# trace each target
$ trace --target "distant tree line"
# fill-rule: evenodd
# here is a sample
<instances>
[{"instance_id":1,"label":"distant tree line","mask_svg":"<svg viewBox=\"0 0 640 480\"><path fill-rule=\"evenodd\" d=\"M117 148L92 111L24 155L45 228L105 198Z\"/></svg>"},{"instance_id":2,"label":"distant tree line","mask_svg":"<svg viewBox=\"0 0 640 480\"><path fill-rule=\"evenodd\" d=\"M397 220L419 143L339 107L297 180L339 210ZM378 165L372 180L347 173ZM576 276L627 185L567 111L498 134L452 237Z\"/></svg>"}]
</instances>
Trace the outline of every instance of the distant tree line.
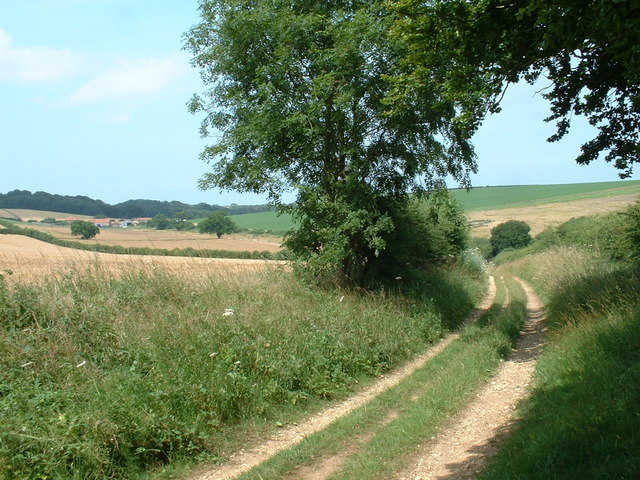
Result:
<instances>
[{"instance_id":1,"label":"distant tree line","mask_svg":"<svg viewBox=\"0 0 640 480\"><path fill-rule=\"evenodd\" d=\"M203 203L191 205L176 201L163 201L138 199L130 200L113 205L84 196L71 196L52 194L40 191L33 193L27 190L14 190L4 194L0 193L0 208L13 208L54 211L80 215L87 215L97 217L126 218L151 217L161 214L171 218L175 217L176 213L185 212L192 218L208 217L214 211L224 211L231 215L262 212L270 210L269 205L242 205L232 204L228 207Z\"/></svg>"}]
</instances>

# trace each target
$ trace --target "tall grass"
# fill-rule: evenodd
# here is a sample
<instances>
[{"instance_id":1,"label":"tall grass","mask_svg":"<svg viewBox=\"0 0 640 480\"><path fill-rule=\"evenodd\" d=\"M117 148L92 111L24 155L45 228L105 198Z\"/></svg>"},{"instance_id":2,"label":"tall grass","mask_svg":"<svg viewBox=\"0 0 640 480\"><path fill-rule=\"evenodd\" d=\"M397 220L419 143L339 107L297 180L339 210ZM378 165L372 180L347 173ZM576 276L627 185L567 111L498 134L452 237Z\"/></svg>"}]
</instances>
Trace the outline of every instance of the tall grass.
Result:
<instances>
[{"instance_id":1,"label":"tall grass","mask_svg":"<svg viewBox=\"0 0 640 480\"><path fill-rule=\"evenodd\" d=\"M494 462L484 474L482 479L640 479L640 303L640 273L627 265L614 263L590 247L560 247L515 262L510 268L534 284L548 305L550 331L548 337L549 344L537 367L535 388L531 397L521 407L522 420L515 434L507 442Z\"/></svg>"},{"instance_id":2,"label":"tall grass","mask_svg":"<svg viewBox=\"0 0 640 480\"><path fill-rule=\"evenodd\" d=\"M357 381L383 373L426 347L471 307L479 295L482 282L461 272L440 272L437 280L407 289L408 295L398 291L358 292L314 288L281 271L247 275L210 276L204 279L177 278L160 270L136 266L116 277L96 266L88 271L71 270L36 285L0 280L0 473L2 479L85 479L130 478L143 471L182 458L214 458L224 453L225 442L238 426L251 419L275 420L283 410L345 395ZM460 297L460 302L437 301L448 295Z\"/></svg>"}]
</instances>

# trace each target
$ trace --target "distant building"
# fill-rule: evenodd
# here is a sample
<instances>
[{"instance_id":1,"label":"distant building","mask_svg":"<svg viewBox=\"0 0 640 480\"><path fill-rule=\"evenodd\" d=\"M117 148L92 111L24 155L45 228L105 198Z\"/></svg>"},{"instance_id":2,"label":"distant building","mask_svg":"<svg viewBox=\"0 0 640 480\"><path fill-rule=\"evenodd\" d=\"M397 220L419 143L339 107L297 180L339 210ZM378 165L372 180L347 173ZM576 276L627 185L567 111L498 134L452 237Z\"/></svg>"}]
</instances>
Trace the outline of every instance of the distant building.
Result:
<instances>
[{"instance_id":1,"label":"distant building","mask_svg":"<svg viewBox=\"0 0 640 480\"><path fill-rule=\"evenodd\" d=\"M111 225L112 220L108 219L104 218L106 219L91 219L90 222L96 226L101 227L110 227Z\"/></svg>"}]
</instances>

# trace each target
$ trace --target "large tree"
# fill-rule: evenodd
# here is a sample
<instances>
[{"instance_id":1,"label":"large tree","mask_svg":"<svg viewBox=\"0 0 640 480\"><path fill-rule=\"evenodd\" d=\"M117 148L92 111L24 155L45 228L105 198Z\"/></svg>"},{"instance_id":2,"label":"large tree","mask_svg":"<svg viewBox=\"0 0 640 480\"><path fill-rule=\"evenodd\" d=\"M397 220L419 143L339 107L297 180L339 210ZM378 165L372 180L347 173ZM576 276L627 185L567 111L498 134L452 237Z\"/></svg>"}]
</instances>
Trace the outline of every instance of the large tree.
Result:
<instances>
[{"instance_id":1,"label":"large tree","mask_svg":"<svg viewBox=\"0 0 640 480\"><path fill-rule=\"evenodd\" d=\"M79 237L83 239L91 239L101 232L100 231L99 227L88 221L80 220L71 223L70 230L72 235Z\"/></svg>"},{"instance_id":2,"label":"large tree","mask_svg":"<svg viewBox=\"0 0 640 480\"><path fill-rule=\"evenodd\" d=\"M569 131L572 115L583 115L598 129L596 136L585 143L576 159L577 163L588 164L603 154L607 161L613 162L623 178L631 175L633 166L640 158L640 2L632 0L396 0L386 4L397 15L396 34L406 44L409 52L405 61L413 67L400 83L405 90L411 91L415 85L436 80L451 97L459 99L464 108L460 110L459 121L475 129L487 111L497 111L506 85L524 79L533 84L543 77L548 85L542 94L550 103L551 112L546 121L556 121L557 131L548 141L558 141Z\"/></svg>"},{"instance_id":3,"label":"large tree","mask_svg":"<svg viewBox=\"0 0 640 480\"><path fill-rule=\"evenodd\" d=\"M233 221L224 211L216 211L211 214L205 219L198 224L198 229L200 233L214 233L219 238L221 238L223 234L228 234L233 233L238 230L238 226Z\"/></svg>"},{"instance_id":4,"label":"large tree","mask_svg":"<svg viewBox=\"0 0 640 480\"><path fill-rule=\"evenodd\" d=\"M201 153L213 170L202 177L199 186L268 194L271 202L281 210L291 211L301 226L287 237L286 244L316 268L338 269L345 276L361 282L370 264L388 244L408 204L410 194L419 194L442 184L445 176L450 174L462 184L468 184L470 172L475 171L474 154L468 142L471 131L455 120L458 107L453 100L442 95L436 84L425 85L411 96L394 96L394 78L403 72L404 44L388 37L392 19L377 0L203 0L200 4L201 22L186 33L186 46L194 55L193 61L209 90L191 100L191 112L204 112L201 133L216 140ZM283 205L282 196L295 191L297 199L291 206Z\"/></svg>"}]
</instances>

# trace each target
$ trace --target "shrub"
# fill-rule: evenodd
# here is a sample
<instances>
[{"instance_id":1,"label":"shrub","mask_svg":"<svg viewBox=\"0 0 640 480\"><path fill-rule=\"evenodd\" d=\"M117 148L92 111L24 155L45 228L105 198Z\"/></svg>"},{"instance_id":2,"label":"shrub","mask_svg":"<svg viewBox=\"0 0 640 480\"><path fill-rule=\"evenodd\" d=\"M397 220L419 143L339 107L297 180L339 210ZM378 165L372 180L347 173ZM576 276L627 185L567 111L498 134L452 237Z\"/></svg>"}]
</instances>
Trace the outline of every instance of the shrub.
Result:
<instances>
[{"instance_id":1,"label":"shrub","mask_svg":"<svg viewBox=\"0 0 640 480\"><path fill-rule=\"evenodd\" d=\"M640 263L640 201L638 201L624 212L623 213L623 220L621 246L627 258L637 263Z\"/></svg>"},{"instance_id":2,"label":"shrub","mask_svg":"<svg viewBox=\"0 0 640 480\"><path fill-rule=\"evenodd\" d=\"M432 193L425 201L414 201L405 208L391 210L394 228L387 240L387 246L371 263L370 268L375 274L371 277L378 280L392 280L397 276L406 276L414 269L425 265L442 263L459 256L466 249L469 239L469 223L460 205L447 190Z\"/></svg>"},{"instance_id":3,"label":"shrub","mask_svg":"<svg viewBox=\"0 0 640 480\"><path fill-rule=\"evenodd\" d=\"M491 230L491 236L490 241L494 256L504 250L509 249L524 248L532 242L532 238L529 233L531 229L529 225L525 222L517 220L510 220L495 227Z\"/></svg>"}]
</instances>

